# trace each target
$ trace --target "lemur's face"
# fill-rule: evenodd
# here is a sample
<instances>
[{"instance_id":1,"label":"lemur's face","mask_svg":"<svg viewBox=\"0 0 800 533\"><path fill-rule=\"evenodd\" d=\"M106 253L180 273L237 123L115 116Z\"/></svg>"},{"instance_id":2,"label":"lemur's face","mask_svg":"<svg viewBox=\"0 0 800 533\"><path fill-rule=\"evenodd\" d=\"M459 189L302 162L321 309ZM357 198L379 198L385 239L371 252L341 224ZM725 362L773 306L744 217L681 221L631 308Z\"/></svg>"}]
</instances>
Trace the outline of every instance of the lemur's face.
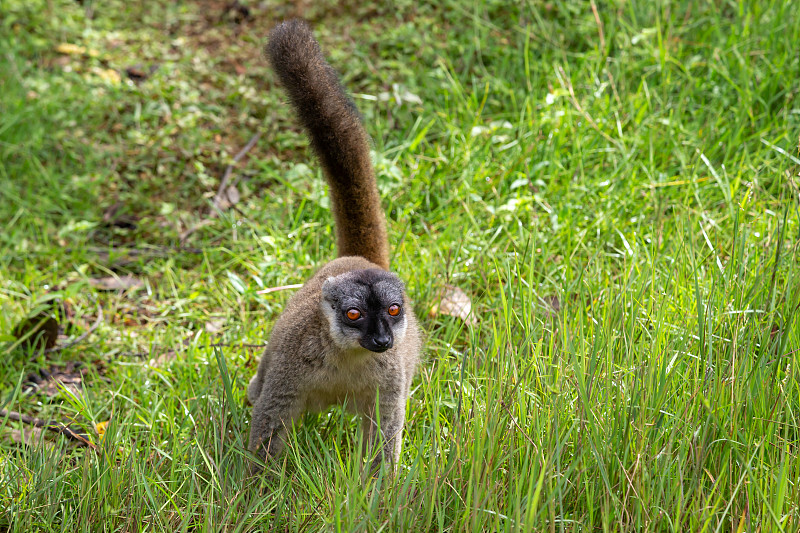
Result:
<instances>
[{"instance_id":1,"label":"lemur's face","mask_svg":"<svg viewBox=\"0 0 800 533\"><path fill-rule=\"evenodd\" d=\"M361 347L370 351L380 353L392 348L395 342L400 342L405 334L407 322L404 306L404 287L397 275L378 269L365 269L346 273L326 280L322 288L322 310L328 320L332 337L338 346L343 349L351 349Z\"/></svg>"}]
</instances>

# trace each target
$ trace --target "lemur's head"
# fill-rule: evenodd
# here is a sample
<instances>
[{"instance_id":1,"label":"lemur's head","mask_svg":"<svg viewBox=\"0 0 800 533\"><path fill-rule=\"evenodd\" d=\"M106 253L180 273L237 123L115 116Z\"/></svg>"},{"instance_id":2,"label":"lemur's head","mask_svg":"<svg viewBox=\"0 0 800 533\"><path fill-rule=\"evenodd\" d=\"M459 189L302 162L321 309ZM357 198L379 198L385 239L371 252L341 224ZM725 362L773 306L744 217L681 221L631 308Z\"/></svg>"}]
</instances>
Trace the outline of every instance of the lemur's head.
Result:
<instances>
[{"instance_id":1,"label":"lemur's head","mask_svg":"<svg viewBox=\"0 0 800 533\"><path fill-rule=\"evenodd\" d=\"M395 342L400 342L405 334L407 325L406 314L404 308L404 285L395 274L376 268L348 272L334 277L330 277L323 283L321 305L323 313L329 322L331 336L339 348L346 350L361 347L374 352L383 352L391 348Z\"/></svg>"}]
</instances>

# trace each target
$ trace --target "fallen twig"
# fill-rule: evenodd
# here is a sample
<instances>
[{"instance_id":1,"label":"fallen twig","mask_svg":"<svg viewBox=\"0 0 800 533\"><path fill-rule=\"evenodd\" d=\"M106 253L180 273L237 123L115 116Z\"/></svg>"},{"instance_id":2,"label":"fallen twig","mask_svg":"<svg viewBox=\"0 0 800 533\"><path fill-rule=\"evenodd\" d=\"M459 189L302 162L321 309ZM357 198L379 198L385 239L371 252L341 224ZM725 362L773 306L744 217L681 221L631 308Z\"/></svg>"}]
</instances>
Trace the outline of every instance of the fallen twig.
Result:
<instances>
[{"instance_id":1,"label":"fallen twig","mask_svg":"<svg viewBox=\"0 0 800 533\"><path fill-rule=\"evenodd\" d=\"M259 344L237 343L214 343L209 345L211 347L229 347L252 348L264 348L268 345L265 343Z\"/></svg>"},{"instance_id":2,"label":"fallen twig","mask_svg":"<svg viewBox=\"0 0 800 533\"><path fill-rule=\"evenodd\" d=\"M233 158L232 163L227 166L225 170L216 195L213 202L216 207L222 201L223 195L227 195L227 185L236 163L237 163L253 148L261 136L262 132L258 131L248 142Z\"/></svg>"},{"instance_id":3,"label":"fallen twig","mask_svg":"<svg viewBox=\"0 0 800 533\"><path fill-rule=\"evenodd\" d=\"M122 246L91 246L80 249L80 251L97 254L106 254L110 251L120 255L129 255L134 257L145 256L168 257L176 253L201 254L204 252L204 248L176 246L139 245L134 244ZM75 248L66 248L64 252L71 253L79 250Z\"/></svg>"},{"instance_id":4,"label":"fallen twig","mask_svg":"<svg viewBox=\"0 0 800 533\"><path fill-rule=\"evenodd\" d=\"M63 435L93 449L96 449L96 445L89 441L82 435L76 432L69 427L59 422L49 421L29 416L13 411L2 409L0 412L0 417L6 418L52 431Z\"/></svg>"},{"instance_id":5,"label":"fallen twig","mask_svg":"<svg viewBox=\"0 0 800 533\"><path fill-rule=\"evenodd\" d=\"M266 294L270 293L284 290L301 288L304 284L291 284L287 285L272 287L256 291L256 294Z\"/></svg>"},{"instance_id":6,"label":"fallen twig","mask_svg":"<svg viewBox=\"0 0 800 533\"><path fill-rule=\"evenodd\" d=\"M253 135L246 145L234 156L231 163L226 167L217 192L212 202L213 208L207 218L199 222L180 234L179 238L182 245L200 228L211 223L211 219L215 218L222 209L223 204L227 204L226 207L231 206L237 202L239 198L233 199L229 198L228 194L229 188L228 183L232 174L236 164L252 149L260 138L262 134L260 131Z\"/></svg>"}]
</instances>

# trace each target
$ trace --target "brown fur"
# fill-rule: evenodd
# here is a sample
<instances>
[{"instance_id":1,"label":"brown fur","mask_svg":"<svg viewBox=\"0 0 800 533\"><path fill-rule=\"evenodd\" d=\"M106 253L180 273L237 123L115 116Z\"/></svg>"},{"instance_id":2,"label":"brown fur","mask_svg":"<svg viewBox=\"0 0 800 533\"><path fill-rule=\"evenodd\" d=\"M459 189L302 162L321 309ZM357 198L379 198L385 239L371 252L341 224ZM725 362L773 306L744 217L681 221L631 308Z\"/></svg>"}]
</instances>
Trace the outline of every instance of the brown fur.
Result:
<instances>
[{"instance_id":1,"label":"brown fur","mask_svg":"<svg viewBox=\"0 0 800 533\"><path fill-rule=\"evenodd\" d=\"M286 431L304 411L324 409L335 403L345 403L364 415L365 443L381 447L372 467L386 459L396 468L400 455L406 403L421 348L421 335L411 304L398 277L388 272L389 246L375 178L370 161L368 139L358 115L305 23L290 20L272 30L267 51L273 66L278 73L322 163L330 188L340 257L326 264L292 297L273 328L270 340L246 394L253 407L249 448L262 458L278 455L282 448ZM351 304L363 312L362 322L348 322L345 312ZM397 304L403 312L389 316L387 309Z\"/></svg>"},{"instance_id":2,"label":"brown fur","mask_svg":"<svg viewBox=\"0 0 800 533\"><path fill-rule=\"evenodd\" d=\"M264 450L258 455L276 456L282 449L286 430L306 411L320 411L334 404L347 403L349 407L365 415L364 425L368 442L379 438L374 430L378 425L373 417L377 390L381 417L380 424L385 450L382 455L396 466L399 457L405 413L405 404L419 358L422 341L416 319L411 311L407 315L405 338L384 353L375 353L357 349L350 352L342 352L334 341L320 306L322 284L328 279L344 273L378 267L361 257L343 257L326 264L292 297L273 328L269 343L258 369L248 388L248 401L254 405L249 446L252 451ZM403 304L410 311L412 303L405 297Z\"/></svg>"},{"instance_id":3,"label":"brown fur","mask_svg":"<svg viewBox=\"0 0 800 533\"><path fill-rule=\"evenodd\" d=\"M333 68L328 64L308 26L300 20L291 20L278 25L271 33L266 52L272 65L286 90L302 124L309 134L312 146L320 160L330 187L339 257L361 255L385 269L389 269L389 247L384 218L369 150L369 141L356 108L343 89Z\"/></svg>"}]
</instances>

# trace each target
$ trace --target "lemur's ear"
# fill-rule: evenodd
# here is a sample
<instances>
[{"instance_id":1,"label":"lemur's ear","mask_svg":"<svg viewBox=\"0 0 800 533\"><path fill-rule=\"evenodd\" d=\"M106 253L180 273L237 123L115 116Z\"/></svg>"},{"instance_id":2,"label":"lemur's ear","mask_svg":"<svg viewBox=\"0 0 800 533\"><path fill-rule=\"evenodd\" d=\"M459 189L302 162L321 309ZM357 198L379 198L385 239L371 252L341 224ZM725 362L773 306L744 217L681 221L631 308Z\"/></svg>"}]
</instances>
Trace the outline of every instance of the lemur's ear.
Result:
<instances>
[{"instance_id":1,"label":"lemur's ear","mask_svg":"<svg viewBox=\"0 0 800 533\"><path fill-rule=\"evenodd\" d=\"M323 298L328 299L326 300L331 300L335 299L333 294L336 282L336 277L328 277L323 284L321 290Z\"/></svg>"}]
</instances>

